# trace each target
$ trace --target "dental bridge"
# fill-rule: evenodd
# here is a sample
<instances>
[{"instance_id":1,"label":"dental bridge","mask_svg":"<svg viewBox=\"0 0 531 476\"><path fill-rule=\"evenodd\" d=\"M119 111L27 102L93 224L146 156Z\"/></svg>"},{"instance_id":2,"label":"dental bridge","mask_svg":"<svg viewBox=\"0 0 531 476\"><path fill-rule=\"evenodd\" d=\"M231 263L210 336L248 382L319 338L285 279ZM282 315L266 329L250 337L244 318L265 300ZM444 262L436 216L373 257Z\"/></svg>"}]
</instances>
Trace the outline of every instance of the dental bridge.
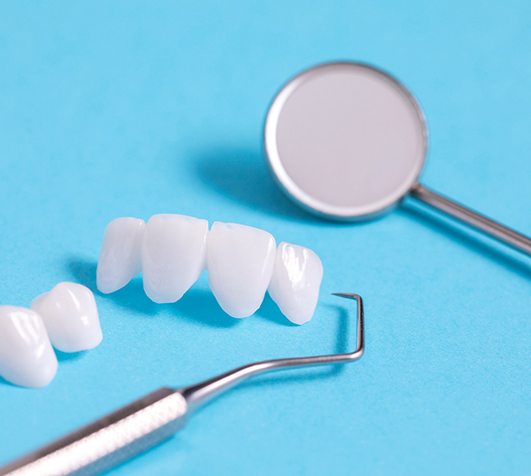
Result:
<instances>
[{"instance_id":1,"label":"dental bridge","mask_svg":"<svg viewBox=\"0 0 531 476\"><path fill-rule=\"evenodd\" d=\"M353 352L303 357L286 358L260 361L239 367L197 384L179 389L163 387L104 417L62 438L23 457L0 469L0 475L20 476L69 475L91 475L103 472L147 450L173 435L184 425L187 415L210 400L239 383L251 377L273 371L322 365L343 364L358 360L364 353L364 314L362 297L357 294L333 293L333 295L357 301L357 325L356 348Z\"/></svg>"}]
</instances>

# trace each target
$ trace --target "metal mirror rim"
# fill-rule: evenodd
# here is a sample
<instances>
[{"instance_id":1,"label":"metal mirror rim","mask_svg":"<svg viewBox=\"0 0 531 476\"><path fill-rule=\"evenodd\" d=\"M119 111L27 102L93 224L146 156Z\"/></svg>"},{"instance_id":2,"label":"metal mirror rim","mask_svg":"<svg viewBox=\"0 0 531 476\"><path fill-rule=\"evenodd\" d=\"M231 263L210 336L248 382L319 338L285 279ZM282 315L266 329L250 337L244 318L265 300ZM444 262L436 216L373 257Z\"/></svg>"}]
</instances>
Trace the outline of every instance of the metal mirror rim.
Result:
<instances>
[{"instance_id":1,"label":"metal mirror rim","mask_svg":"<svg viewBox=\"0 0 531 476\"><path fill-rule=\"evenodd\" d=\"M267 113L264 126L264 145L267 162L273 176L280 187L288 197L308 211L326 218L343 221L356 221L374 218L395 207L416 184L425 162L428 148L428 129L424 114L417 100L402 83L389 73L368 63L352 61L337 61L319 64L304 70L291 78L284 84L274 96ZM325 70L339 68L350 67L363 68L382 76L393 84L411 103L422 127L422 159L418 164L412 180L403 187L383 201L363 207L347 207L331 205L316 199L302 190L291 178L285 169L280 158L277 147L276 138L278 121L284 105L293 92L304 82L321 73Z\"/></svg>"}]
</instances>

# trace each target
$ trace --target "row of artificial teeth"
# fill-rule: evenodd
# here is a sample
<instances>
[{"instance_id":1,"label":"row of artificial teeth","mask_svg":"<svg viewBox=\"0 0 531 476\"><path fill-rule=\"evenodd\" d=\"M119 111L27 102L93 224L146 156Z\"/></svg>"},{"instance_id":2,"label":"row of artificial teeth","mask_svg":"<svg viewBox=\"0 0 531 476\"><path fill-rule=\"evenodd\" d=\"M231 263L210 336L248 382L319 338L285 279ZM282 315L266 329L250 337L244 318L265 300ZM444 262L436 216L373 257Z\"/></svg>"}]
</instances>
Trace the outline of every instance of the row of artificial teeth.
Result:
<instances>
[{"instance_id":1,"label":"row of artificial teeth","mask_svg":"<svg viewBox=\"0 0 531 476\"><path fill-rule=\"evenodd\" d=\"M152 216L147 223L137 218L118 218L109 223L106 229L97 268L97 287L103 293L111 293L127 285L132 278L142 270L144 289L149 298L158 303L169 303L178 301L197 280L204 269L208 270L209 285L216 299L225 312L234 317L240 318L252 315L261 305L267 290L284 315L292 322L302 324L310 320L317 304L323 272L322 264L318 256L308 248L283 242L277 248L274 237L264 230L240 224L214 222L209 231L207 220L177 214L161 214Z\"/></svg>"},{"instance_id":2,"label":"row of artificial teeth","mask_svg":"<svg viewBox=\"0 0 531 476\"><path fill-rule=\"evenodd\" d=\"M57 372L58 362L52 346L62 352L77 352L91 349L99 345L102 339L98 313L93 293L86 287L75 283L63 282L58 284L50 291L37 297L31 304L31 309L17 306L0 306L0 376L13 384L30 387L42 387L51 382Z\"/></svg>"}]
</instances>

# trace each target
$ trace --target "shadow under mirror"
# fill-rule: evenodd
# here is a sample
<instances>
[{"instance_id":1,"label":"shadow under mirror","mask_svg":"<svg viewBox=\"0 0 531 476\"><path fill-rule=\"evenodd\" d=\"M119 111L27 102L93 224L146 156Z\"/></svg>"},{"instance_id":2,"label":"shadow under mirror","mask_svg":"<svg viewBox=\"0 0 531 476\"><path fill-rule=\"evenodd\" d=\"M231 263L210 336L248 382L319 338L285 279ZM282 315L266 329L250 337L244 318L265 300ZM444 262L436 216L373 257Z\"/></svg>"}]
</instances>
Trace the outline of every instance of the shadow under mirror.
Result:
<instances>
[{"instance_id":1,"label":"shadow under mirror","mask_svg":"<svg viewBox=\"0 0 531 476\"><path fill-rule=\"evenodd\" d=\"M191 161L194 165L196 174L205 185L214 190L223 197L270 215L286 217L294 221L311 223L319 219L301 209L288 198L274 181L261 151L250 149L232 149L220 147L197 153Z\"/></svg>"}]
</instances>

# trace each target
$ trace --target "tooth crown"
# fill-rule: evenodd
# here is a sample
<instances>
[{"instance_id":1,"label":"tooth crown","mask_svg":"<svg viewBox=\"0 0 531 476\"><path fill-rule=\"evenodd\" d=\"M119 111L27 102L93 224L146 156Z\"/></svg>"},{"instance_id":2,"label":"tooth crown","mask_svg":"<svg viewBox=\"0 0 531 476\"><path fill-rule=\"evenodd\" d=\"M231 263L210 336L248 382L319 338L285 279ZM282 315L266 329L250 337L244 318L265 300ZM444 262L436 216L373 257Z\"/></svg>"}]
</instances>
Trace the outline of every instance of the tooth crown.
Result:
<instances>
[{"instance_id":1,"label":"tooth crown","mask_svg":"<svg viewBox=\"0 0 531 476\"><path fill-rule=\"evenodd\" d=\"M92 292L86 287L76 283L63 282L56 285L51 291L36 298L32 303L32 309L39 313L42 318L50 339L54 347L63 352L77 352L91 349L99 345L102 340L102 335L96 303Z\"/></svg>"},{"instance_id":2,"label":"tooth crown","mask_svg":"<svg viewBox=\"0 0 531 476\"><path fill-rule=\"evenodd\" d=\"M97 268L97 287L101 292L106 294L114 292L127 285L132 278L141 271L141 248L145 225L144 221L140 219L127 217L123 217L111 221L106 228Z\"/></svg>"},{"instance_id":3,"label":"tooth crown","mask_svg":"<svg viewBox=\"0 0 531 476\"><path fill-rule=\"evenodd\" d=\"M0 306L0 375L8 381L17 385L32 387L41 387L46 385L53 379L57 370L57 359L50 343L45 327L41 318L36 312L26 308L11 306Z\"/></svg>"},{"instance_id":4,"label":"tooth crown","mask_svg":"<svg viewBox=\"0 0 531 476\"><path fill-rule=\"evenodd\" d=\"M283 242L279 246L276 254L274 271L268 290L271 297L277 304L285 316L291 321L297 324L303 324L311 319L318 301L320 285L322 280L323 270L321 260L311 249Z\"/></svg>"},{"instance_id":5,"label":"tooth crown","mask_svg":"<svg viewBox=\"0 0 531 476\"><path fill-rule=\"evenodd\" d=\"M310 320L317 304L323 269L319 257L309 249L283 242L277 248L272 234L260 229L240 224L214 222L209 233L207 221L182 215L161 214L152 216L146 225L143 220L132 218L119 218L111 222L106 229L97 269L97 286L102 293L110 293L126 285L142 268L145 293L155 302L166 303L178 301L198 278L207 264L210 287L218 303L226 313L237 318L247 317L256 312L261 305L267 289L287 319L300 325ZM62 282L32 302L32 310L13 306L0 306L0 376L13 383L24 386L37 387L47 385L53 378L57 370L57 359L51 345L64 352L78 352L96 347L103 339L96 305L92 291L77 283Z\"/></svg>"},{"instance_id":6,"label":"tooth crown","mask_svg":"<svg viewBox=\"0 0 531 476\"><path fill-rule=\"evenodd\" d=\"M143 221L135 218L119 218L110 223L106 231L98 266L97 285L102 293L112 292L122 287L142 268L144 290L150 299L158 303L172 303L180 299L199 277L206 264L210 288L222 309L231 316L239 318L250 316L260 307L267 289L285 316L294 323L301 324L311 319L317 303L323 271L319 257L308 248L281 242L277 251L274 236L263 230L241 224L214 222L209 232L208 221L188 216L172 214L152 215L146 226Z\"/></svg>"},{"instance_id":7,"label":"tooth crown","mask_svg":"<svg viewBox=\"0 0 531 476\"><path fill-rule=\"evenodd\" d=\"M146 226L142 247L143 288L150 299L158 303L169 303L178 301L190 287L194 284L205 267L206 251L206 239L208 231L208 221L192 217L181 215L164 214L152 216Z\"/></svg>"},{"instance_id":8,"label":"tooth crown","mask_svg":"<svg viewBox=\"0 0 531 476\"><path fill-rule=\"evenodd\" d=\"M260 306L262 302L273 271L276 244L272 235L265 231L252 227L238 224L215 222L212 227L207 240L207 266L209 274L209 283L212 291L221 307L231 316L240 318L252 315Z\"/></svg>"}]
</instances>

